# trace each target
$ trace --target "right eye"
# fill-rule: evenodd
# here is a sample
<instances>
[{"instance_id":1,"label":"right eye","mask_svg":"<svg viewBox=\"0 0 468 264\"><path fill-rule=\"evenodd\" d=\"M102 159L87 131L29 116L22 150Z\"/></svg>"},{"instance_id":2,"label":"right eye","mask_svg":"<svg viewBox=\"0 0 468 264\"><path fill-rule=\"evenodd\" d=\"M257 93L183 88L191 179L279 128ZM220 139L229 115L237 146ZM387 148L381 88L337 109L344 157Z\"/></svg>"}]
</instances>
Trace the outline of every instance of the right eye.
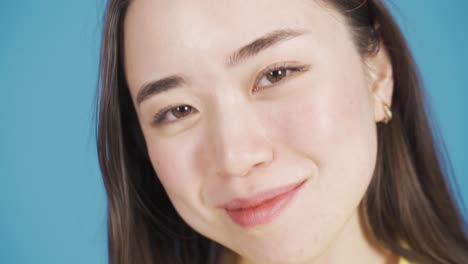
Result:
<instances>
[{"instance_id":1,"label":"right eye","mask_svg":"<svg viewBox=\"0 0 468 264\"><path fill-rule=\"evenodd\" d=\"M168 123L176 121L183 118L196 111L192 106L186 105L180 105L176 106L170 106L165 108L157 113L153 121L157 124Z\"/></svg>"}]
</instances>

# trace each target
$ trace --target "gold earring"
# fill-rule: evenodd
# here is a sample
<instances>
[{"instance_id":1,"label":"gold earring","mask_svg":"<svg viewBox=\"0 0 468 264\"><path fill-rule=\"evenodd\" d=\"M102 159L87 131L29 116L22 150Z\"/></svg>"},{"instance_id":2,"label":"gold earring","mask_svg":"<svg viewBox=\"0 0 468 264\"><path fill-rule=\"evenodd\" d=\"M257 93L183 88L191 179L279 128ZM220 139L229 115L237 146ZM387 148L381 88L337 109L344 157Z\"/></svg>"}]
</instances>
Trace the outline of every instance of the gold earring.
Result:
<instances>
[{"instance_id":1,"label":"gold earring","mask_svg":"<svg viewBox=\"0 0 468 264\"><path fill-rule=\"evenodd\" d=\"M383 122L384 124L388 124L391 121L392 117L392 110L391 112L390 107L387 103L383 102L384 112L384 117Z\"/></svg>"}]
</instances>

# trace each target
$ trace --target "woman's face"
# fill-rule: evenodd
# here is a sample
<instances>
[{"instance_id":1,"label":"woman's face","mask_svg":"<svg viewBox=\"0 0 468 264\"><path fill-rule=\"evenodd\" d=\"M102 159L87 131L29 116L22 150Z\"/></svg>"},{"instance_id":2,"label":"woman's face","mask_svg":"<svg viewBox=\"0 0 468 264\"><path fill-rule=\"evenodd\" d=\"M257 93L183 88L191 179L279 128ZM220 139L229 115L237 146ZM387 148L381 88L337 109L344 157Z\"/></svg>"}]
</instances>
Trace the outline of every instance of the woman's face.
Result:
<instances>
[{"instance_id":1,"label":"woman's face","mask_svg":"<svg viewBox=\"0 0 468 264\"><path fill-rule=\"evenodd\" d=\"M350 32L341 16L330 8L311 0L280 1L276 0L228 1L134 0L130 6L124 24L124 54L126 76L145 139L153 167L178 213L193 229L230 249L246 259L263 263L276 261L282 263L300 261L321 257L351 243L359 244L356 239L361 233L357 219L357 208L367 188L374 170L376 157L376 120L383 118L374 94L379 87L374 85L352 41Z\"/></svg>"}]
</instances>

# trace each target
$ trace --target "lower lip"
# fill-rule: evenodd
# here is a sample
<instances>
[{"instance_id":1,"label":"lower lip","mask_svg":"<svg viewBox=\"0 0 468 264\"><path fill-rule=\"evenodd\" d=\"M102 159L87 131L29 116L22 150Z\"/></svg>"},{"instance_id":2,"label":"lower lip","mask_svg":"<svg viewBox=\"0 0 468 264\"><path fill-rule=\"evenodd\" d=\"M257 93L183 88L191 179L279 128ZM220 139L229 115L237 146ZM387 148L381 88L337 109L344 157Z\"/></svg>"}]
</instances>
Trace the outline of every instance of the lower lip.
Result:
<instances>
[{"instance_id":1,"label":"lower lip","mask_svg":"<svg viewBox=\"0 0 468 264\"><path fill-rule=\"evenodd\" d=\"M300 183L297 187L290 191L277 196L254 207L236 210L226 210L227 213L233 221L239 225L244 228L251 228L260 225L265 224L270 222L280 215L281 212L289 205L291 201L300 189L305 185L305 181Z\"/></svg>"}]
</instances>

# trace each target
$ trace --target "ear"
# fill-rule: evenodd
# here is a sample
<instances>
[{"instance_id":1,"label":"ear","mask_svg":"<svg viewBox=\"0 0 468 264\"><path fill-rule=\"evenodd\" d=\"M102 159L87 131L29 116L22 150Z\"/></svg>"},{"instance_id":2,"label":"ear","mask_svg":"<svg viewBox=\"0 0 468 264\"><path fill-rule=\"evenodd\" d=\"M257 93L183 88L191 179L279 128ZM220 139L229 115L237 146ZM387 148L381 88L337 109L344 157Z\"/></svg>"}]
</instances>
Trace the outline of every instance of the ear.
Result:
<instances>
[{"instance_id":1,"label":"ear","mask_svg":"<svg viewBox=\"0 0 468 264\"><path fill-rule=\"evenodd\" d=\"M394 83L392 63L386 47L382 43L377 53L368 56L365 61L369 82L370 90L373 100L375 122L379 122L383 120L385 116L384 108L384 104L388 105L391 109L394 87Z\"/></svg>"}]
</instances>

